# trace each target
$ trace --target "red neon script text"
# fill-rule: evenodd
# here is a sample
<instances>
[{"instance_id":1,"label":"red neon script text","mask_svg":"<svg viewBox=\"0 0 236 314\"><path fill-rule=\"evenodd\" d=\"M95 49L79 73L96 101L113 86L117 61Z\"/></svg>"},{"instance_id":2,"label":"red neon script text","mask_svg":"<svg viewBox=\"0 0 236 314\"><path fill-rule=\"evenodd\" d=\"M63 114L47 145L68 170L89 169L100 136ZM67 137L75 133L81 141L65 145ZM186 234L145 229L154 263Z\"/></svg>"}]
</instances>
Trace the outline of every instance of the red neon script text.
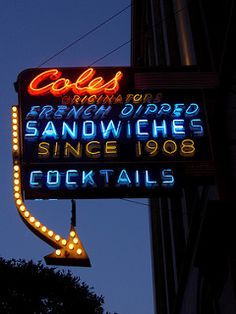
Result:
<instances>
[{"instance_id":1,"label":"red neon script text","mask_svg":"<svg viewBox=\"0 0 236 314\"><path fill-rule=\"evenodd\" d=\"M29 84L28 89L29 94L37 96L48 94L50 93L56 97L61 96L65 94L71 90L76 94L81 96L86 94L93 95L97 95L103 93L107 95L112 95L116 93L119 89L119 82L123 75L121 71L118 71L112 79L106 83L102 77L93 78L96 72L93 68L89 68L82 73L78 78L74 84L69 79L65 78L61 78L62 72L56 69L51 69L43 72L36 76ZM43 85L44 82L49 80L54 81L46 85Z\"/></svg>"}]
</instances>

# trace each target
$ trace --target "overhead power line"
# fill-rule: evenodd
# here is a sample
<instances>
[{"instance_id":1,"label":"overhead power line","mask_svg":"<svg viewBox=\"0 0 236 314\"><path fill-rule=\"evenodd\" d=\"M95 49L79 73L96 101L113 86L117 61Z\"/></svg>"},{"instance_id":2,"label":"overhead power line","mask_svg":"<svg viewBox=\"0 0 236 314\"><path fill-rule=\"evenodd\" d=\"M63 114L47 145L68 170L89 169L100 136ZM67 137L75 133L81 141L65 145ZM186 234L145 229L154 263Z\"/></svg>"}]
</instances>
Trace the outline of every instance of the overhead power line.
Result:
<instances>
[{"instance_id":1,"label":"overhead power line","mask_svg":"<svg viewBox=\"0 0 236 314\"><path fill-rule=\"evenodd\" d=\"M39 65L37 66L40 67L44 65L62 53L66 50L73 46L77 43L85 38L112 20L124 12L133 5L131 4L130 4L124 8L113 15L87 32L73 41L69 44L60 50L44 61Z\"/></svg>"},{"instance_id":2,"label":"overhead power line","mask_svg":"<svg viewBox=\"0 0 236 314\"><path fill-rule=\"evenodd\" d=\"M85 38L89 35L115 18L124 12L129 8L133 6L133 2L127 6L110 17L101 23L99 24L89 31L73 41L69 44L47 59L39 65L37 66L40 67L44 65L66 50L73 46L80 41ZM93 65L107 57L120 49L126 45L132 42L132 40L128 40L114 49L110 51L101 57L91 63L90 65ZM191 4L194 3L191 1L190 3L175 11L174 14L175 15L184 10ZM173 16L169 15L160 20L155 26L155 28L159 26L162 22L167 20Z\"/></svg>"},{"instance_id":3,"label":"overhead power line","mask_svg":"<svg viewBox=\"0 0 236 314\"><path fill-rule=\"evenodd\" d=\"M124 198L119 198L124 201L133 203L145 206L149 206L149 204L141 202L128 199Z\"/></svg>"},{"instance_id":4,"label":"overhead power line","mask_svg":"<svg viewBox=\"0 0 236 314\"><path fill-rule=\"evenodd\" d=\"M90 64L91 65L93 65L102 60L108 56L112 54L120 49L126 45L132 42L132 39L131 39L127 41L107 53ZM162 22L166 21L170 18L172 18L172 17L171 13L170 15L166 16L162 19L156 24L155 25L154 24L155 28L159 27L159 26ZM174 10L174 15L176 15L187 8L188 6L189 8L190 3L181 8L175 11Z\"/></svg>"},{"instance_id":5,"label":"overhead power line","mask_svg":"<svg viewBox=\"0 0 236 314\"><path fill-rule=\"evenodd\" d=\"M130 41L132 40L129 40L125 42L119 46L109 52L96 60L89 65L90 66L91 66L102 60L108 56L119 50L126 45L132 42Z\"/></svg>"}]
</instances>

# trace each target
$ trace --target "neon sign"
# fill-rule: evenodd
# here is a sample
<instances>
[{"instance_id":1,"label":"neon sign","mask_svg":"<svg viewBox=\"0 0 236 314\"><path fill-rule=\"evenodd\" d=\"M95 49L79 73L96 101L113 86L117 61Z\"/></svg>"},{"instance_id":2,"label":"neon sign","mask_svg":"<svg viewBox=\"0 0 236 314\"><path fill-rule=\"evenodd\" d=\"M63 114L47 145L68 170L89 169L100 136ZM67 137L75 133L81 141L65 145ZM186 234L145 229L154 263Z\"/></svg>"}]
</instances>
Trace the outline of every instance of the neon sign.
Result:
<instances>
[{"instance_id":1,"label":"neon sign","mask_svg":"<svg viewBox=\"0 0 236 314\"><path fill-rule=\"evenodd\" d=\"M62 72L56 69L47 70L41 73L34 78L29 84L28 89L29 94L36 96L41 96L50 93L54 96L57 97L61 96L67 93L71 90L74 94L79 95L99 95L103 93L107 95L112 95L116 93L119 89L119 82L123 75L121 71L118 71L112 79L106 83L102 76L93 78L96 72L93 68L89 68L79 75L79 76L73 84L68 78L61 78ZM46 82L49 80L54 82L47 84Z\"/></svg>"},{"instance_id":2,"label":"neon sign","mask_svg":"<svg viewBox=\"0 0 236 314\"><path fill-rule=\"evenodd\" d=\"M202 91L194 89L181 90L175 89L161 89L155 85L149 89L139 89L135 86L141 86L135 77L135 69L124 68L96 68L31 69L21 72L16 85L19 96L19 106L12 107L12 136L14 197L19 214L27 226L38 236L57 250L44 258L48 264L90 266L89 258L72 223L68 239L64 238L33 216L26 206L25 199L59 199L137 197L148 197L178 193L184 184L191 183L212 175L211 164L211 150L209 144L207 122L202 94Z\"/></svg>"},{"instance_id":3,"label":"neon sign","mask_svg":"<svg viewBox=\"0 0 236 314\"><path fill-rule=\"evenodd\" d=\"M22 179L25 197L29 199L73 198L142 197L151 196L157 193L171 193L179 187L187 176L191 177L191 167L196 164L209 159L211 155L203 101L201 92L194 90L161 90L157 87L153 90L137 90L135 87L134 70L130 68L89 68L37 69L27 70L21 73L18 80L18 87L21 117L21 121Z\"/></svg>"}]
</instances>

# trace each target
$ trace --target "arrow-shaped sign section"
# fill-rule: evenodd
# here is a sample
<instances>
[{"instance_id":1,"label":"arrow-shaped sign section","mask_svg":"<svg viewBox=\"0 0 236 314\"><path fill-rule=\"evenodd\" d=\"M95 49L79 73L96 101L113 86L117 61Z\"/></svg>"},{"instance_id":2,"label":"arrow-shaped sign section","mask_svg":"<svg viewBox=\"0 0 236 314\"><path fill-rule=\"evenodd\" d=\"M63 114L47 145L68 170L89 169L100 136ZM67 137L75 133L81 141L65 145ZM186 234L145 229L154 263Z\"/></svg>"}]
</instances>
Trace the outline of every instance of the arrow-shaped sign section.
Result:
<instances>
[{"instance_id":1,"label":"arrow-shaped sign section","mask_svg":"<svg viewBox=\"0 0 236 314\"><path fill-rule=\"evenodd\" d=\"M13 175L14 197L17 209L23 221L31 231L39 237L48 244L56 249L56 251L44 257L47 264L52 265L75 266L81 266L90 267L91 265L87 254L84 248L74 227L71 225L69 236L67 240L52 230L47 227L40 221L30 213L25 204L22 197L21 180L20 153L19 122L19 115L17 106L12 106L12 139L13 161Z\"/></svg>"}]
</instances>

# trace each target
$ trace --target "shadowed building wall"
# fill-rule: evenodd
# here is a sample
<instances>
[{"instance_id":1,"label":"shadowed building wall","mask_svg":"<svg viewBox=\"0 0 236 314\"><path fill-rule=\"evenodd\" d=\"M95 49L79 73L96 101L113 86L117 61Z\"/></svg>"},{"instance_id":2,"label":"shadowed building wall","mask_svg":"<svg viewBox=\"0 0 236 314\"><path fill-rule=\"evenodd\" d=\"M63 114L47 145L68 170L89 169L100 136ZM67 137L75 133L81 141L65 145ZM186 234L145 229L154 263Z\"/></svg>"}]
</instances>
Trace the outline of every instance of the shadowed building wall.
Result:
<instances>
[{"instance_id":1,"label":"shadowed building wall","mask_svg":"<svg viewBox=\"0 0 236 314\"><path fill-rule=\"evenodd\" d=\"M165 198L158 196L150 201L150 219L153 256L153 278L155 287L156 309L157 314L231 314L236 313L236 237L235 227L236 165L236 72L235 60L236 52L234 41L236 26L234 1L230 0L219 2L208 0L152 0L142 1L134 0L132 8L132 65L136 67L156 67L160 69L172 69L172 71L185 71L187 66L194 72L213 72L219 83L218 87L207 90L206 102L210 102L208 107L209 113L209 124L212 141L216 169L213 184L188 185L183 187L181 196Z\"/></svg>"}]
</instances>

